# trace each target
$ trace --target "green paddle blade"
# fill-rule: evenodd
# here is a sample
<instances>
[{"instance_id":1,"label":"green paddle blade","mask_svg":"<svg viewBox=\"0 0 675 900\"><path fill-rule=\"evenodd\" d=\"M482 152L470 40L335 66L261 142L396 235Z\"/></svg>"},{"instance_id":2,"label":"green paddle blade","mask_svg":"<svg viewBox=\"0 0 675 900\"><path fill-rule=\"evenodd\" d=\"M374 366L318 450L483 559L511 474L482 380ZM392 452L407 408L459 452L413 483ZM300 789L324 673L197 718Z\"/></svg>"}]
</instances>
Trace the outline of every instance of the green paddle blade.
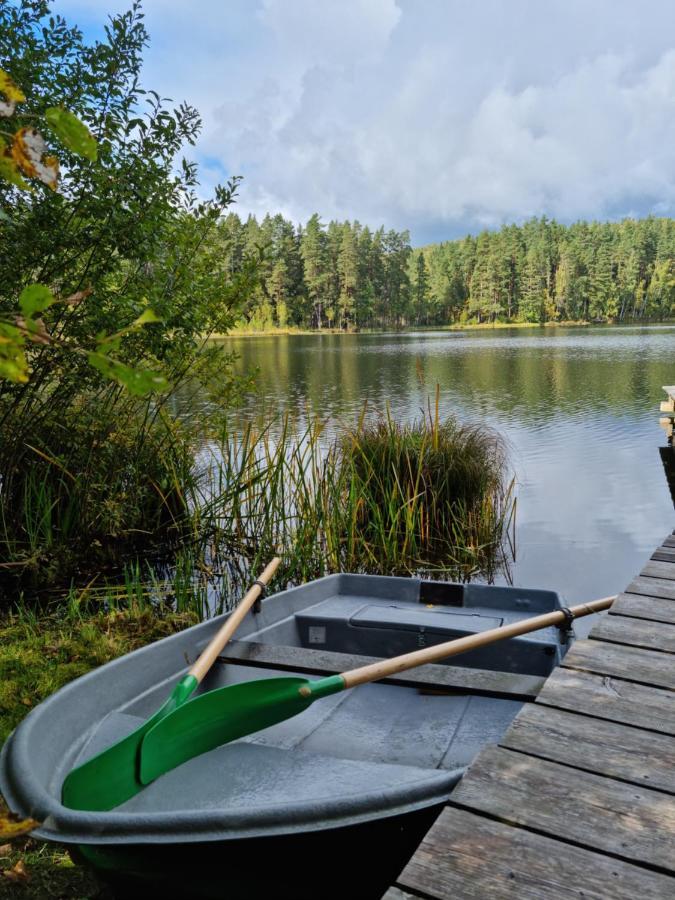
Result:
<instances>
[{"instance_id":1,"label":"green paddle blade","mask_svg":"<svg viewBox=\"0 0 675 900\"><path fill-rule=\"evenodd\" d=\"M191 675L187 675L176 685L168 699L156 713L131 734L74 769L67 775L62 787L62 802L67 808L90 811L107 811L125 802L141 790L144 785L139 779L139 768L138 761L141 744L146 733L165 717L172 713L186 701L197 685L197 680Z\"/></svg>"},{"instance_id":2,"label":"green paddle blade","mask_svg":"<svg viewBox=\"0 0 675 900\"><path fill-rule=\"evenodd\" d=\"M200 695L163 718L144 735L140 753L140 781L146 784L193 757L226 743L271 726L299 714L309 707L314 700L343 690L345 686L341 676L335 675L315 681L295 677L263 679L229 686Z\"/></svg>"}]
</instances>

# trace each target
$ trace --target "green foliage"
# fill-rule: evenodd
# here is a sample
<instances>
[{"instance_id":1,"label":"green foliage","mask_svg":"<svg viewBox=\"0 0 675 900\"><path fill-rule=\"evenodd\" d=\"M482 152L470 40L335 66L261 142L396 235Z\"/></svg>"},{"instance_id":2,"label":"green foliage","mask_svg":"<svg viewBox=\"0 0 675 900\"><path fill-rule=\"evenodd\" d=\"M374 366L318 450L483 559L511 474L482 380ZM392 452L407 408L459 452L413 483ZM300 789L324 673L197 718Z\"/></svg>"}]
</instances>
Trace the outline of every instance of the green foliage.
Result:
<instances>
[{"instance_id":1,"label":"green foliage","mask_svg":"<svg viewBox=\"0 0 675 900\"><path fill-rule=\"evenodd\" d=\"M51 107L45 110L45 119L58 139L70 150L92 162L96 161L98 153L97 142L86 126L72 113L62 107Z\"/></svg>"},{"instance_id":2,"label":"green foliage","mask_svg":"<svg viewBox=\"0 0 675 900\"><path fill-rule=\"evenodd\" d=\"M283 302L290 327L318 328L326 324L328 310L340 329L421 325L446 325L458 322L527 322L658 319L675 316L675 220L651 218L603 224L582 222L566 227L544 218L452 241L412 250L407 233L372 231L356 222L322 224L318 214L299 230L279 216L243 222L231 215L221 224L220 235L229 268L236 272L242 258L240 248L252 242L262 255L261 289L244 310L244 325L258 330L278 324L277 306Z\"/></svg>"},{"instance_id":3,"label":"green foliage","mask_svg":"<svg viewBox=\"0 0 675 900\"><path fill-rule=\"evenodd\" d=\"M55 300L50 290L43 285L34 284L24 288L19 297L19 305L22 312L25 316L32 316L36 313L42 312L54 303Z\"/></svg>"},{"instance_id":4,"label":"green foliage","mask_svg":"<svg viewBox=\"0 0 675 900\"><path fill-rule=\"evenodd\" d=\"M103 39L90 43L43 2L20 0L15 4L0 3L0 66L7 75L0 85L20 133L45 118L51 135L60 145L61 176L58 192L36 181L30 194L0 180L0 376L0 464L0 575L48 585L85 567L110 564L129 552L179 541L189 526L188 506L195 450L235 392L224 355L205 346L209 333L227 331L243 298L257 290L255 253L241 252L235 271L224 262L218 222L236 196L237 178L216 189L212 201L201 200L196 166L181 155L196 139L201 125L197 112L187 104L172 105L141 85L142 52L148 41L139 4L110 20ZM213 405L210 420L187 428L173 421L177 404L170 391L186 391L190 385Z\"/></svg>"}]
</instances>

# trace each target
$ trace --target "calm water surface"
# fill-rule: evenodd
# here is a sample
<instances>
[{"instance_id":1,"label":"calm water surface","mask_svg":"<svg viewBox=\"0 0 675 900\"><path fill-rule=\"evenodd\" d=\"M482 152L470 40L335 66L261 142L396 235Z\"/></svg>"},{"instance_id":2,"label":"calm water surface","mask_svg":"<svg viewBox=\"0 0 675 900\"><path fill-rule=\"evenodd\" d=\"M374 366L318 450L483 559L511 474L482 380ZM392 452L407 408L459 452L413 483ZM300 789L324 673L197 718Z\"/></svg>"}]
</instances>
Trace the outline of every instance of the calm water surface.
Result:
<instances>
[{"instance_id":1,"label":"calm water surface","mask_svg":"<svg viewBox=\"0 0 675 900\"><path fill-rule=\"evenodd\" d=\"M442 412L495 427L508 438L517 485L517 559L511 574L516 585L558 589L570 603L622 591L675 522L675 517L659 450L667 442L658 422L662 385L675 383L675 326L652 327L512 329L489 332L426 332L398 334L279 336L228 339L224 345L238 354L239 371L258 370L257 393L248 399L247 412L294 410L303 416L309 410L331 418L333 430L343 422L353 422L367 399L371 410L382 410L388 400L394 417L404 422L415 418L439 384Z\"/></svg>"}]
</instances>

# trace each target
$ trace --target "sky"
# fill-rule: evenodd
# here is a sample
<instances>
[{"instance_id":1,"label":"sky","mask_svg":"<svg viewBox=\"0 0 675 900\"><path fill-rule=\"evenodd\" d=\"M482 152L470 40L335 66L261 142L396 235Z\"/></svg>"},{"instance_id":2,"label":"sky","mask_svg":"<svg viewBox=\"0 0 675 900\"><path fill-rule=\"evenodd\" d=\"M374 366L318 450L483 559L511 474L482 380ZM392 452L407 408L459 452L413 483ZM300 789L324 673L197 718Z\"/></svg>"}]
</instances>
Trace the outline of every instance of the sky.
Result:
<instances>
[{"instance_id":1,"label":"sky","mask_svg":"<svg viewBox=\"0 0 675 900\"><path fill-rule=\"evenodd\" d=\"M194 0L145 0L144 6L151 43L145 54L144 86L198 107L204 122L202 137L188 155L199 162L204 194L230 174L244 176L238 204L239 215L277 213L301 223L318 211L323 219L356 219L369 226L410 230L414 245L452 238L545 214L567 223L580 218L619 219L626 216L675 215L675 2L669 0ZM93 37L99 35L108 14L128 8L125 0L53 0L52 8Z\"/></svg>"}]
</instances>

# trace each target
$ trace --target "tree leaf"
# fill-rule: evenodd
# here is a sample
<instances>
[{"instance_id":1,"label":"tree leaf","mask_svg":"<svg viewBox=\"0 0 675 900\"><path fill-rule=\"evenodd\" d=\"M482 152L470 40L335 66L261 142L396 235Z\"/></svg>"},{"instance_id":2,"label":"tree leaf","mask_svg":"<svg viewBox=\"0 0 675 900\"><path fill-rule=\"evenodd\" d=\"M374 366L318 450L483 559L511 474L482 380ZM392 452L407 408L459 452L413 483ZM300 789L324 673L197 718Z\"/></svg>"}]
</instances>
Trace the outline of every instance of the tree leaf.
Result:
<instances>
[{"instance_id":1,"label":"tree leaf","mask_svg":"<svg viewBox=\"0 0 675 900\"><path fill-rule=\"evenodd\" d=\"M28 833L38 827L42 823L31 818L23 818L11 812L6 811L0 812L0 840L10 840Z\"/></svg>"},{"instance_id":2,"label":"tree leaf","mask_svg":"<svg viewBox=\"0 0 675 900\"><path fill-rule=\"evenodd\" d=\"M167 379L161 373L146 369L133 368L101 353L89 352L88 357L89 363L107 377L112 379L123 385L133 394L137 396L145 396L153 392L166 390L169 386Z\"/></svg>"},{"instance_id":3,"label":"tree leaf","mask_svg":"<svg viewBox=\"0 0 675 900\"><path fill-rule=\"evenodd\" d=\"M56 302L54 297L51 292L46 286L39 284L33 284L25 287L19 298L19 304L24 315L28 317L32 316L37 312L43 311Z\"/></svg>"},{"instance_id":4,"label":"tree leaf","mask_svg":"<svg viewBox=\"0 0 675 900\"><path fill-rule=\"evenodd\" d=\"M0 178L5 180L23 190L31 191L31 187L22 177L15 160L5 142L0 137Z\"/></svg>"},{"instance_id":5,"label":"tree leaf","mask_svg":"<svg viewBox=\"0 0 675 900\"><path fill-rule=\"evenodd\" d=\"M147 324L160 322L161 320L155 311L148 307L132 324L135 326L141 326Z\"/></svg>"},{"instance_id":6,"label":"tree leaf","mask_svg":"<svg viewBox=\"0 0 675 900\"><path fill-rule=\"evenodd\" d=\"M11 869L3 869L2 874L4 877L13 882L20 883L28 881L29 877L28 871L23 860L19 860Z\"/></svg>"},{"instance_id":7,"label":"tree leaf","mask_svg":"<svg viewBox=\"0 0 675 900\"><path fill-rule=\"evenodd\" d=\"M84 157L93 162L97 160L97 142L87 127L71 112L62 107L52 107L45 110L45 118L55 134L67 148L79 155Z\"/></svg>"},{"instance_id":8,"label":"tree leaf","mask_svg":"<svg viewBox=\"0 0 675 900\"><path fill-rule=\"evenodd\" d=\"M19 168L29 177L37 178L53 190L57 188L59 173L59 166L57 158L53 156L45 155L47 148L44 139L40 133L31 127L25 127L20 129L15 133L11 149L12 155Z\"/></svg>"},{"instance_id":9,"label":"tree leaf","mask_svg":"<svg viewBox=\"0 0 675 900\"><path fill-rule=\"evenodd\" d=\"M21 90L4 70L0 69L0 91L4 94L7 99L6 101L0 101L0 116L5 117L11 116L14 112L16 104L25 100L25 96Z\"/></svg>"}]
</instances>

